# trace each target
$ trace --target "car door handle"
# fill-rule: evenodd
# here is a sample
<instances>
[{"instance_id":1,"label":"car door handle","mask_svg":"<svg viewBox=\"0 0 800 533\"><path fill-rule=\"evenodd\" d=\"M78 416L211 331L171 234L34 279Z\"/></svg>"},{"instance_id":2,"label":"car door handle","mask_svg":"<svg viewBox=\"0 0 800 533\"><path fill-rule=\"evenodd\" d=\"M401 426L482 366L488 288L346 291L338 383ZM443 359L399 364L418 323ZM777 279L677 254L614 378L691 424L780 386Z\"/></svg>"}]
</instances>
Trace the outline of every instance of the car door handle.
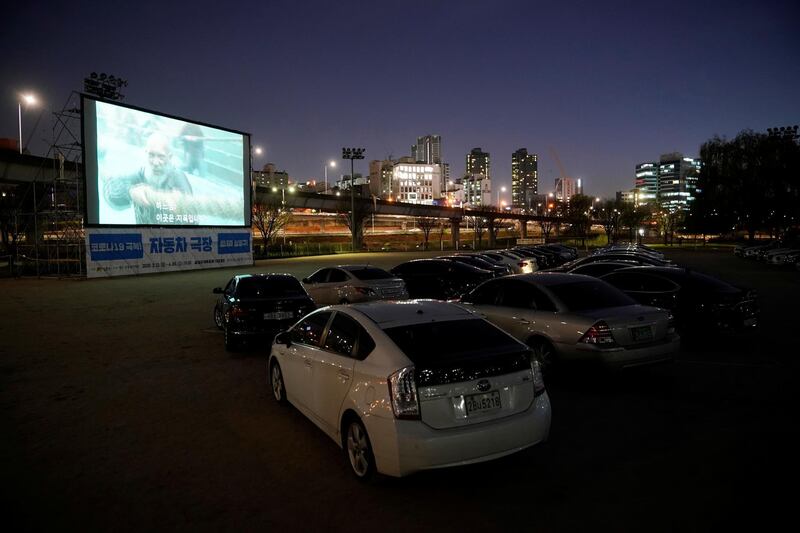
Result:
<instances>
[{"instance_id":1,"label":"car door handle","mask_svg":"<svg viewBox=\"0 0 800 533\"><path fill-rule=\"evenodd\" d=\"M304 362L305 366L310 367L312 366L312 361L308 359L305 359Z\"/></svg>"},{"instance_id":2,"label":"car door handle","mask_svg":"<svg viewBox=\"0 0 800 533\"><path fill-rule=\"evenodd\" d=\"M524 324L530 324L530 321L524 318L518 317L512 317L518 322Z\"/></svg>"},{"instance_id":3,"label":"car door handle","mask_svg":"<svg viewBox=\"0 0 800 533\"><path fill-rule=\"evenodd\" d=\"M350 374L343 370L338 371L338 378L343 382L348 381L350 378Z\"/></svg>"}]
</instances>

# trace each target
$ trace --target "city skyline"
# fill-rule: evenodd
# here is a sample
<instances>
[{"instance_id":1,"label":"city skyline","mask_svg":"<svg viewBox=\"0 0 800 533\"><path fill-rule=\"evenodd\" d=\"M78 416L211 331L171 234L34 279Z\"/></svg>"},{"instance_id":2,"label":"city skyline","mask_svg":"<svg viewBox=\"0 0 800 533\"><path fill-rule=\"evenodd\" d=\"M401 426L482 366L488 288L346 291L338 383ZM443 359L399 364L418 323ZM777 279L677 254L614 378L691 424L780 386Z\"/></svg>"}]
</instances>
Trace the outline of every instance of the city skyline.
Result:
<instances>
[{"instance_id":1,"label":"city skyline","mask_svg":"<svg viewBox=\"0 0 800 533\"><path fill-rule=\"evenodd\" d=\"M636 164L673 151L698 158L700 144L716 135L732 137L744 129L758 130L800 122L800 103L795 95L800 77L800 38L793 27L799 11L791 2L748 2L726 7L677 2L670 4L670 39L657 38L658 4L607 3L589 18L578 3L549 6L518 2L427 2L423 21L411 2L374 2L239 3L222 13L216 3L168 4L143 2L134 13L100 4L78 3L52 6L37 2L9 7L8 30L0 38L6 52L0 71L0 138L17 138L19 93L35 92L47 111L60 110L72 90L81 90L83 77L96 70L128 79L123 103L251 133L253 145L264 150L252 163L257 170L270 161L295 180L322 179L326 162L339 159L341 146L364 146L366 160L358 163L356 173L368 174L368 161L409 155L414 139L431 134L442 136L442 161L450 165L453 180L464 174L464 156L477 146L492 155L493 187L511 187L511 158L521 146L538 155L540 192L546 192L560 172L549 151L555 148L569 177L582 179L587 194L608 197L633 187ZM22 127L33 153L45 153L52 123L42 109L22 108ZM342 174L343 165L328 173Z\"/></svg>"}]
</instances>

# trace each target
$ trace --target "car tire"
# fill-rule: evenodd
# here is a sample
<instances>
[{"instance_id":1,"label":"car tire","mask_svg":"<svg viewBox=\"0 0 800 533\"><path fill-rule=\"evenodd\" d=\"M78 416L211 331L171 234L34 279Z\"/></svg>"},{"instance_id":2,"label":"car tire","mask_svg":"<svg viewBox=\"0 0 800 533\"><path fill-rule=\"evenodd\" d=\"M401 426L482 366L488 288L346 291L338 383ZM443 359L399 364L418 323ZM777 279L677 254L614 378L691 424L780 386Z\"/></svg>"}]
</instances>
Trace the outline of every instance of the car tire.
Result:
<instances>
[{"instance_id":1,"label":"car tire","mask_svg":"<svg viewBox=\"0 0 800 533\"><path fill-rule=\"evenodd\" d=\"M557 356L555 350L550 342L544 339L538 338L529 340L528 344L533 352L533 356L539 363L544 375L552 375L557 364Z\"/></svg>"},{"instance_id":2,"label":"car tire","mask_svg":"<svg viewBox=\"0 0 800 533\"><path fill-rule=\"evenodd\" d=\"M222 310L217 304L214 308L213 315L215 325L218 329L222 330L224 327L224 316Z\"/></svg>"},{"instance_id":3,"label":"car tire","mask_svg":"<svg viewBox=\"0 0 800 533\"><path fill-rule=\"evenodd\" d=\"M269 368L269 378L274 397L277 403L283 405L287 403L286 391L281 368L278 362L273 359Z\"/></svg>"},{"instance_id":4,"label":"car tire","mask_svg":"<svg viewBox=\"0 0 800 533\"><path fill-rule=\"evenodd\" d=\"M345 456L351 468L351 471L356 478L362 481L370 481L375 475L376 469L374 455L372 450L371 443L365 428L359 419L354 416L344 424L343 441L343 448Z\"/></svg>"},{"instance_id":5,"label":"car tire","mask_svg":"<svg viewBox=\"0 0 800 533\"><path fill-rule=\"evenodd\" d=\"M240 344L233 334L230 333L229 328L225 327L223 331L224 333L224 343L225 349L229 352L235 352L239 350Z\"/></svg>"}]
</instances>

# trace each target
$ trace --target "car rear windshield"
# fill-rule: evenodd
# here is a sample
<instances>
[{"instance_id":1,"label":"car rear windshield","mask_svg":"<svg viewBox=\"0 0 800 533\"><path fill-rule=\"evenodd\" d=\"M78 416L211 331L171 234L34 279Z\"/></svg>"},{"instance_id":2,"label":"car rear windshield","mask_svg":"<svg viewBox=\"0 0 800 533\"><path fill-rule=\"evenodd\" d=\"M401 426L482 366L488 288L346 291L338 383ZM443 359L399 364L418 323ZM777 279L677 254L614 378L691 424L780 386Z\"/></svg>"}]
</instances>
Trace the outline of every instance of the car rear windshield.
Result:
<instances>
[{"instance_id":1,"label":"car rear windshield","mask_svg":"<svg viewBox=\"0 0 800 533\"><path fill-rule=\"evenodd\" d=\"M508 335L482 319L467 319L462 320L423 323L389 328L384 331L415 365L424 366L434 366L445 365L458 361L486 357L495 354L524 351L525 347Z\"/></svg>"},{"instance_id":2,"label":"car rear windshield","mask_svg":"<svg viewBox=\"0 0 800 533\"><path fill-rule=\"evenodd\" d=\"M570 311L575 311L632 305L636 302L618 289L602 281L582 281L549 286L548 288L562 303Z\"/></svg>"},{"instance_id":3,"label":"car rear windshield","mask_svg":"<svg viewBox=\"0 0 800 533\"><path fill-rule=\"evenodd\" d=\"M303 288L296 279L288 277L272 277L268 278L260 277L253 277L240 280L238 288L239 297L244 298L277 298L298 296L302 296L306 294Z\"/></svg>"},{"instance_id":4,"label":"car rear windshield","mask_svg":"<svg viewBox=\"0 0 800 533\"><path fill-rule=\"evenodd\" d=\"M364 281L387 279L391 279L395 277L387 271L377 268L368 267L368 268L350 270L350 273L354 275L358 279Z\"/></svg>"}]
</instances>

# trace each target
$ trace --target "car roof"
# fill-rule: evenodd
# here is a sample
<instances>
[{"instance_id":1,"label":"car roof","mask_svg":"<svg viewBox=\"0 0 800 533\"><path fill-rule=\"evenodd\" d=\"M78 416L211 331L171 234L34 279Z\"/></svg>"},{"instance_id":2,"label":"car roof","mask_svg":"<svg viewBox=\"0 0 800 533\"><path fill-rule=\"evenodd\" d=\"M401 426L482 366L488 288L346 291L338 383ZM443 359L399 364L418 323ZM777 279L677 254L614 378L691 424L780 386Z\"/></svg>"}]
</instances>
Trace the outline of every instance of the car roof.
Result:
<instances>
[{"instance_id":1,"label":"car roof","mask_svg":"<svg viewBox=\"0 0 800 533\"><path fill-rule=\"evenodd\" d=\"M421 299L421 300L387 301L378 301L340 306L331 306L332 309L356 310L378 325L382 329L401 325L477 318L472 312L458 305L442 301Z\"/></svg>"},{"instance_id":2,"label":"car roof","mask_svg":"<svg viewBox=\"0 0 800 533\"><path fill-rule=\"evenodd\" d=\"M516 279L544 286L551 286L589 281L596 282L597 278L590 276L579 274L552 272L533 272L535 273L521 274L505 277L502 279Z\"/></svg>"},{"instance_id":3,"label":"car roof","mask_svg":"<svg viewBox=\"0 0 800 533\"><path fill-rule=\"evenodd\" d=\"M354 265L339 265L334 268L338 268L349 271L368 269L369 268L383 270L385 270L380 268L373 265L363 264L358 264Z\"/></svg>"},{"instance_id":4,"label":"car roof","mask_svg":"<svg viewBox=\"0 0 800 533\"><path fill-rule=\"evenodd\" d=\"M233 277L239 280L249 278L262 278L266 279L273 278L289 278L296 279L293 275L286 273L268 273L264 274L240 274Z\"/></svg>"}]
</instances>

